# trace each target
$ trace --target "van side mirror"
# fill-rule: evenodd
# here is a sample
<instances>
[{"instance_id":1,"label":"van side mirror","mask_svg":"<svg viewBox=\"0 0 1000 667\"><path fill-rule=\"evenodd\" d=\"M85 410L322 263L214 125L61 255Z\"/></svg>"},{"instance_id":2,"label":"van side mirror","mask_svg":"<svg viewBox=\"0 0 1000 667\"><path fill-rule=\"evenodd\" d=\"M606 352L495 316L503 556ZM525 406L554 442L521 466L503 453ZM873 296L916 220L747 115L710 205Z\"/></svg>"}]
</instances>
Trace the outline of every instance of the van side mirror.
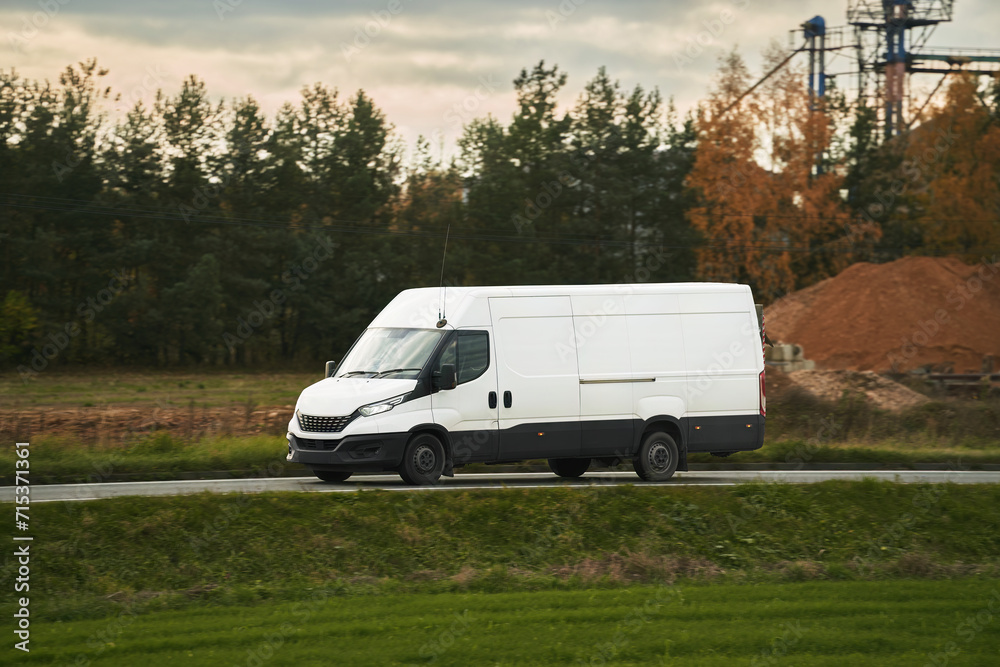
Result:
<instances>
[{"instance_id":1,"label":"van side mirror","mask_svg":"<svg viewBox=\"0 0 1000 667\"><path fill-rule=\"evenodd\" d=\"M325 365L325 378L333 377L332 376L336 369L337 363L336 361L327 361Z\"/></svg>"},{"instance_id":2,"label":"van side mirror","mask_svg":"<svg viewBox=\"0 0 1000 667\"><path fill-rule=\"evenodd\" d=\"M443 364L440 371L435 371L432 375L432 383L434 388L448 390L453 389L457 386L456 369L455 364Z\"/></svg>"}]
</instances>

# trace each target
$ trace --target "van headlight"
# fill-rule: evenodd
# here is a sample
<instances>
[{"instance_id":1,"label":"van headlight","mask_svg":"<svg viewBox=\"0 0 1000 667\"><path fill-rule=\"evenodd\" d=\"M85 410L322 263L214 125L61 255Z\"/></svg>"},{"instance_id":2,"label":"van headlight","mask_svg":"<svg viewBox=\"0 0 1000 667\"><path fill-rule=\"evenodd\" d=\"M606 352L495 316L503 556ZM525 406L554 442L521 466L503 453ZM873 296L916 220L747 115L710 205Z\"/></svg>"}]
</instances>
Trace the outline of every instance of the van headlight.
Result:
<instances>
[{"instance_id":1,"label":"van headlight","mask_svg":"<svg viewBox=\"0 0 1000 667\"><path fill-rule=\"evenodd\" d=\"M359 408L359 411L362 416L371 416L389 411L395 406L401 403L406 394L382 401L366 405Z\"/></svg>"}]
</instances>

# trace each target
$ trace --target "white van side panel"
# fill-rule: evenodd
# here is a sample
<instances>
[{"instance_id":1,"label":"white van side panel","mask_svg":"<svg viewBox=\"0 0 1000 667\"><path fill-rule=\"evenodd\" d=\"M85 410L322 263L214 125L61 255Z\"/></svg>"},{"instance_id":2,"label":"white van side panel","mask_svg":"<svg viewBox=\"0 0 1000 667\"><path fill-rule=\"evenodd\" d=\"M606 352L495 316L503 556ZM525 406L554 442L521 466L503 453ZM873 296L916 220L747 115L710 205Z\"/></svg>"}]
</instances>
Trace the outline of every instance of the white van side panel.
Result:
<instances>
[{"instance_id":1,"label":"white van side panel","mask_svg":"<svg viewBox=\"0 0 1000 667\"><path fill-rule=\"evenodd\" d=\"M683 293L678 295L680 312L687 313L710 313L733 312L746 312L748 308L752 310L753 306L752 302L748 303L748 290L734 288L732 291L716 292L708 294L696 293Z\"/></svg>"},{"instance_id":2,"label":"white van side panel","mask_svg":"<svg viewBox=\"0 0 1000 667\"><path fill-rule=\"evenodd\" d=\"M736 414L753 413L758 409L759 375L761 368L761 348L756 336L757 329L749 311L685 314L680 317L684 339L698 343L689 343L685 349L686 366L693 371L689 376L688 411L691 415L717 414L721 413Z\"/></svg>"},{"instance_id":3,"label":"white van side panel","mask_svg":"<svg viewBox=\"0 0 1000 667\"><path fill-rule=\"evenodd\" d=\"M684 342L680 314L629 314L627 320L630 337L630 352L633 376L637 378L655 378L654 382L638 382L631 385L637 418L644 420L656 415L669 415L678 418L684 417L687 411L687 372L685 363Z\"/></svg>"},{"instance_id":4,"label":"white van side panel","mask_svg":"<svg viewBox=\"0 0 1000 667\"><path fill-rule=\"evenodd\" d=\"M497 343L498 387L501 396L508 391L512 394L512 408L501 408L500 430L525 422L577 420L579 416L579 383L576 352L572 345L574 333L570 298L563 296L543 297L491 298L490 303Z\"/></svg>"},{"instance_id":5,"label":"white van side panel","mask_svg":"<svg viewBox=\"0 0 1000 667\"><path fill-rule=\"evenodd\" d=\"M571 457L580 455L580 419L579 380L571 304L569 296L534 296L489 299L497 352L497 383L500 406L499 417L499 442L500 458L515 460L538 457Z\"/></svg>"},{"instance_id":6,"label":"white van side panel","mask_svg":"<svg viewBox=\"0 0 1000 667\"><path fill-rule=\"evenodd\" d=\"M621 296L608 295L604 296L576 296L572 298L575 340L577 350L580 385L580 419L584 421L599 419L631 419L634 415L634 408L631 383L626 381L632 379L631 359L628 328L624 313L624 301Z\"/></svg>"},{"instance_id":7,"label":"white van side panel","mask_svg":"<svg viewBox=\"0 0 1000 667\"><path fill-rule=\"evenodd\" d=\"M627 319L630 341L630 360L633 376L640 377L675 378L682 380L687 372L685 357L685 343L682 325L682 316L675 314L629 315Z\"/></svg>"},{"instance_id":8,"label":"white van side panel","mask_svg":"<svg viewBox=\"0 0 1000 667\"><path fill-rule=\"evenodd\" d=\"M668 314L679 313L679 294L628 294L624 298L626 313L630 315L653 314Z\"/></svg>"},{"instance_id":9,"label":"white van side panel","mask_svg":"<svg viewBox=\"0 0 1000 667\"><path fill-rule=\"evenodd\" d=\"M580 455L607 455L612 452L616 457L630 456L634 435L635 410L632 389L632 372L628 325L626 321L624 298L619 294L574 294L572 299L575 339L578 360L581 428L580 439Z\"/></svg>"},{"instance_id":10,"label":"white van side panel","mask_svg":"<svg viewBox=\"0 0 1000 667\"><path fill-rule=\"evenodd\" d=\"M685 404L681 398L674 396L653 395L637 398L636 405L637 418L644 422L658 416L676 416L684 414Z\"/></svg>"}]
</instances>

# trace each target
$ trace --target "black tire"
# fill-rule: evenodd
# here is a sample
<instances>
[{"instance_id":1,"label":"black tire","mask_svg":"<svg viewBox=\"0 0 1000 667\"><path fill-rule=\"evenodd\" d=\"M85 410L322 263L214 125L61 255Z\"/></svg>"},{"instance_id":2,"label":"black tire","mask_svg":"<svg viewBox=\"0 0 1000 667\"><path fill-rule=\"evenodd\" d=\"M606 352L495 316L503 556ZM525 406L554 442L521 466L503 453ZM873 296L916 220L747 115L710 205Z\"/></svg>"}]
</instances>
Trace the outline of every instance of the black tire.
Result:
<instances>
[{"instance_id":1,"label":"black tire","mask_svg":"<svg viewBox=\"0 0 1000 667\"><path fill-rule=\"evenodd\" d=\"M321 480L327 482L342 482L347 480L352 474L351 472L331 471L314 470L313 473Z\"/></svg>"},{"instance_id":2,"label":"black tire","mask_svg":"<svg viewBox=\"0 0 1000 667\"><path fill-rule=\"evenodd\" d=\"M415 435L408 443L398 472L404 481L412 485L428 485L433 484L441 477L445 462L445 454L443 446L436 436L426 433Z\"/></svg>"},{"instance_id":3,"label":"black tire","mask_svg":"<svg viewBox=\"0 0 1000 667\"><path fill-rule=\"evenodd\" d=\"M589 468L591 464L591 459L548 459L548 464L553 473L561 477L568 478L577 478L584 474Z\"/></svg>"},{"instance_id":4,"label":"black tire","mask_svg":"<svg viewBox=\"0 0 1000 667\"><path fill-rule=\"evenodd\" d=\"M652 432L645 437L638 451L633 459L633 465L637 474L642 480L659 482L669 480L675 472L679 462L679 451L676 443L670 435L664 432Z\"/></svg>"}]
</instances>

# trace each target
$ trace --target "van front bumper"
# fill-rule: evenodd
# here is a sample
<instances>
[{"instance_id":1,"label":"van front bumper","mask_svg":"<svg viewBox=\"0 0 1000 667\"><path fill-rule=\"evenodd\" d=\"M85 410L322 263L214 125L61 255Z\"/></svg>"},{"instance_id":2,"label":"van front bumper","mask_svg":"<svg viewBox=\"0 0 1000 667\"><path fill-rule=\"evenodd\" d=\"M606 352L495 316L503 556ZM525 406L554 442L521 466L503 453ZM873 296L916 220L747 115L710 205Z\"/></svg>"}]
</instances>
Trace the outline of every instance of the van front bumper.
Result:
<instances>
[{"instance_id":1,"label":"van front bumper","mask_svg":"<svg viewBox=\"0 0 1000 667\"><path fill-rule=\"evenodd\" d=\"M317 470L363 472L379 472L398 468L409 436L407 433L379 433L347 436L337 439L323 439L305 438L287 433L288 451L286 460L304 465Z\"/></svg>"}]
</instances>

